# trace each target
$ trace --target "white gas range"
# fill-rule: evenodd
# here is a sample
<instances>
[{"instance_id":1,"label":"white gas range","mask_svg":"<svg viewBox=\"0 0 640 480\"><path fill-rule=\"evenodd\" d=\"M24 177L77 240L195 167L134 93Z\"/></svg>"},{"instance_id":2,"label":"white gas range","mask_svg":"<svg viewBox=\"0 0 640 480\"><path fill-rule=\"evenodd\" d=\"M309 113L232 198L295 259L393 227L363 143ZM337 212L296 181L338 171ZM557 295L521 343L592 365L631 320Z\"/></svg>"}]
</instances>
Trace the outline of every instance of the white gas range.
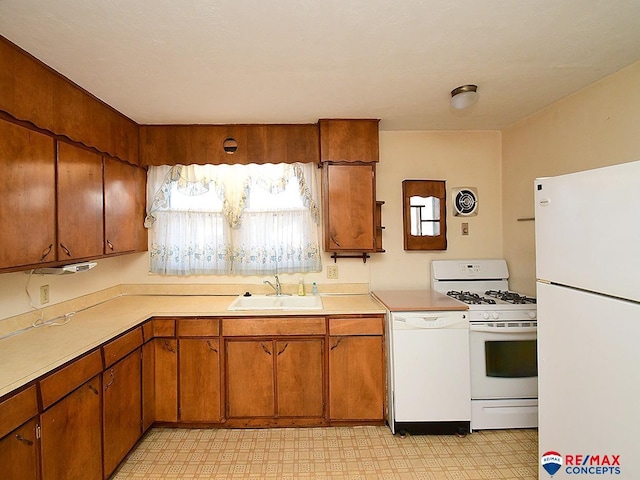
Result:
<instances>
[{"instance_id":1,"label":"white gas range","mask_svg":"<svg viewBox=\"0 0 640 480\"><path fill-rule=\"evenodd\" d=\"M506 262L501 259L491 260L448 260L432 262L432 285L434 290L466 304L469 309L471 385L471 430L537 427L537 311L535 298L508 291L509 274Z\"/></svg>"}]
</instances>

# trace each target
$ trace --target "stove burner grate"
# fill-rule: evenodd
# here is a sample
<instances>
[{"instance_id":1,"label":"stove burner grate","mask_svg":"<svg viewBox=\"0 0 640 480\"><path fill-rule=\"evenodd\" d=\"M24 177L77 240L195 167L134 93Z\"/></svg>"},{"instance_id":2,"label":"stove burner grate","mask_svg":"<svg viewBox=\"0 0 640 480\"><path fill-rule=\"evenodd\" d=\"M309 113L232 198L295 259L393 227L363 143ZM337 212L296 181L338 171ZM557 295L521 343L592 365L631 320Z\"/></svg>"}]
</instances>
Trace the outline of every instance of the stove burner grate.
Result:
<instances>
[{"instance_id":1,"label":"stove burner grate","mask_svg":"<svg viewBox=\"0 0 640 480\"><path fill-rule=\"evenodd\" d=\"M515 304L536 304L536 299L532 297L528 297L514 292L509 291L495 290L486 290L485 295L501 300L508 303Z\"/></svg>"},{"instance_id":2,"label":"stove burner grate","mask_svg":"<svg viewBox=\"0 0 640 480\"><path fill-rule=\"evenodd\" d=\"M496 304L495 299L483 297L478 294L467 291L458 291L452 290L447 292L447 296L454 298L467 304Z\"/></svg>"}]
</instances>

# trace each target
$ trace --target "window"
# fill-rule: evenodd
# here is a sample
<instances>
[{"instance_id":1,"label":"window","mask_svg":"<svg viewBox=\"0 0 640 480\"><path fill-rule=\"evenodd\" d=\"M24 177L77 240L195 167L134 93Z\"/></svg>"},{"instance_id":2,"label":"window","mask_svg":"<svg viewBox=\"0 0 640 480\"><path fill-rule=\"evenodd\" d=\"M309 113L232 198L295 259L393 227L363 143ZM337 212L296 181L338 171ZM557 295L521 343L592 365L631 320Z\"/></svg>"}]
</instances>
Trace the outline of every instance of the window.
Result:
<instances>
[{"instance_id":1,"label":"window","mask_svg":"<svg viewBox=\"0 0 640 480\"><path fill-rule=\"evenodd\" d=\"M318 229L320 214L318 207L316 169L315 164L292 164L238 165L203 165L150 167L148 174L148 203L151 207L145 223L150 230L150 272L171 275L226 274L259 275L265 274L321 271L321 266Z\"/></svg>"}]
</instances>

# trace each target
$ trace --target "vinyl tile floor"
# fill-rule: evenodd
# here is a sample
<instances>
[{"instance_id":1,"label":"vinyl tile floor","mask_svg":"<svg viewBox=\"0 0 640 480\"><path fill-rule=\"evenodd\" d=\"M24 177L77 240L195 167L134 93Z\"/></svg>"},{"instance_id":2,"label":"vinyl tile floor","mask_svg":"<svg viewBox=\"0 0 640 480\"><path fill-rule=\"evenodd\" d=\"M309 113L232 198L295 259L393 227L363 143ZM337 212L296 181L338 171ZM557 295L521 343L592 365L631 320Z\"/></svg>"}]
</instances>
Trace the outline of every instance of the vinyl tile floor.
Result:
<instances>
[{"instance_id":1,"label":"vinyl tile floor","mask_svg":"<svg viewBox=\"0 0 640 480\"><path fill-rule=\"evenodd\" d=\"M253 429L180 429L154 428L150 430L113 475L111 480L154 479L397 479L536 479L538 468L537 450L538 434L536 429L478 431L464 437L409 435L403 438L392 435L388 427L362 426L348 427Z\"/></svg>"}]
</instances>

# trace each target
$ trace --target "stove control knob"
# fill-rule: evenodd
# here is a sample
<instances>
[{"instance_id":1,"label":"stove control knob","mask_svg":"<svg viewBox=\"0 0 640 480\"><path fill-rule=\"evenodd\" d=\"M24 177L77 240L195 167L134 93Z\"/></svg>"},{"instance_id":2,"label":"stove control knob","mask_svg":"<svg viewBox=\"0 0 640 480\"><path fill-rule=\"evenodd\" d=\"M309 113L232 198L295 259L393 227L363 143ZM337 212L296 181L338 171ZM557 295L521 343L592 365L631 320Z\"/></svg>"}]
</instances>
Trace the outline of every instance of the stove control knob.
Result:
<instances>
[{"instance_id":1,"label":"stove control knob","mask_svg":"<svg viewBox=\"0 0 640 480\"><path fill-rule=\"evenodd\" d=\"M483 319L488 320L490 317L489 313L487 312L482 313Z\"/></svg>"},{"instance_id":2,"label":"stove control knob","mask_svg":"<svg viewBox=\"0 0 640 480\"><path fill-rule=\"evenodd\" d=\"M528 313L528 317L533 320L534 319L536 318L536 312L534 311L529 311Z\"/></svg>"},{"instance_id":3,"label":"stove control knob","mask_svg":"<svg viewBox=\"0 0 640 480\"><path fill-rule=\"evenodd\" d=\"M500 316L498 312L493 312L492 315L493 319L499 319Z\"/></svg>"}]
</instances>

